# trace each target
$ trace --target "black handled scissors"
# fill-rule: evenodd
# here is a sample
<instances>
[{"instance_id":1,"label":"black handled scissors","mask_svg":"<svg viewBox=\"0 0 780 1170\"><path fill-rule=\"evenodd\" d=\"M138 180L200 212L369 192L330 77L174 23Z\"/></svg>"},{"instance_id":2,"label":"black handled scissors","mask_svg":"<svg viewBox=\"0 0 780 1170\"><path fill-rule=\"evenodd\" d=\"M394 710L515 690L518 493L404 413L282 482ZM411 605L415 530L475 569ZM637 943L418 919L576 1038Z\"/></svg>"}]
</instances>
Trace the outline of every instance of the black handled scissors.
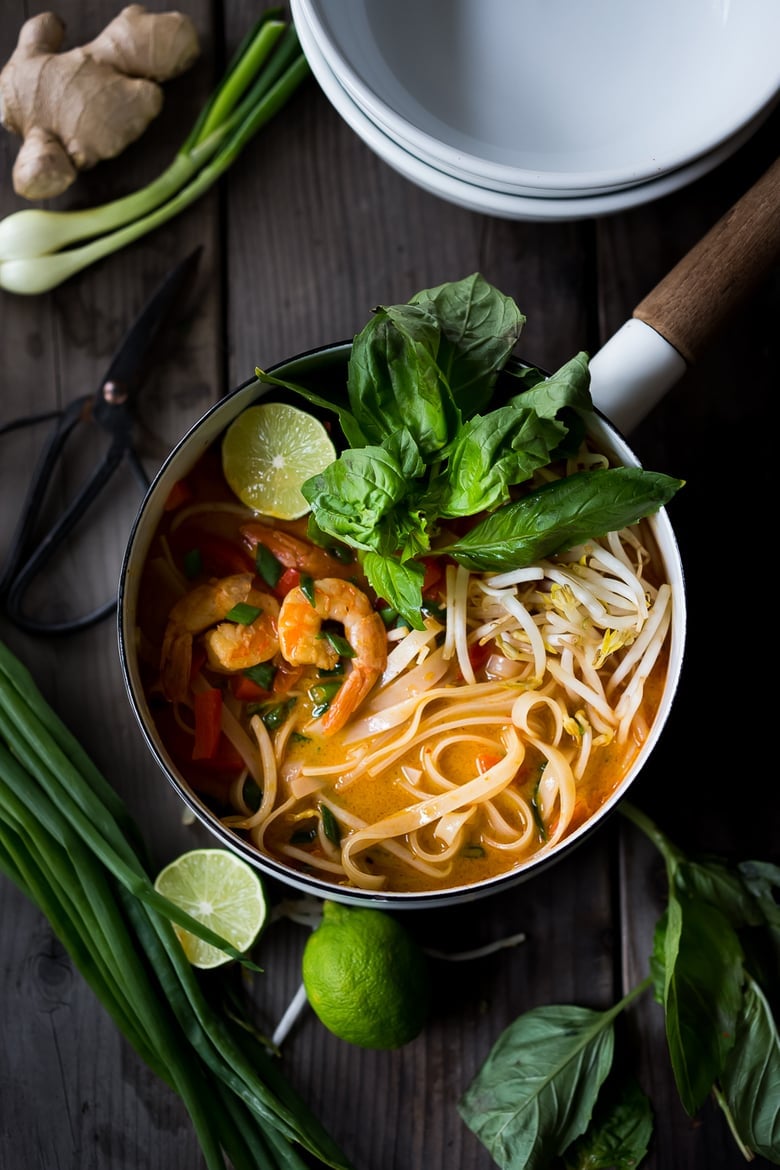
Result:
<instances>
[{"instance_id":1,"label":"black handled scissors","mask_svg":"<svg viewBox=\"0 0 780 1170\"><path fill-rule=\"evenodd\" d=\"M133 444L134 401L146 372L147 361L161 329L188 288L203 248L199 247L172 270L151 297L123 339L95 393L80 396L62 410L20 418L0 428L0 435L34 424L55 420L55 424L41 453L22 507L0 581L0 595L6 614L16 625L30 633L70 633L90 627L114 611L117 597L78 618L48 622L23 612L26 591L65 541L123 461L127 461L144 494L150 481ZM39 537L37 525L51 476L70 434L78 424L92 422L108 433L108 447L79 490L48 531Z\"/></svg>"}]
</instances>

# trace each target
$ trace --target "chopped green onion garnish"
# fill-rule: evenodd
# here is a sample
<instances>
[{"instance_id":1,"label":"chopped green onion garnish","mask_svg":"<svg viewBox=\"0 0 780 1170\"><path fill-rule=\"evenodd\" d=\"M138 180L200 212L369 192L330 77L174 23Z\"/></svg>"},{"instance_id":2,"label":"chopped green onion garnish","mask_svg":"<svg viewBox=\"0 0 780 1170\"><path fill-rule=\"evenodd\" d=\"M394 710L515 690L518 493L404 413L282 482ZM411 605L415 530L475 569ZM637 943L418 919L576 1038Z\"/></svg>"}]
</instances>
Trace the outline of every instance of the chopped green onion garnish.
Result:
<instances>
[{"instance_id":1,"label":"chopped green onion garnish","mask_svg":"<svg viewBox=\"0 0 780 1170\"><path fill-rule=\"evenodd\" d=\"M323 830L326 836L333 844L339 846L341 839L341 830L337 820L329 807L321 801L318 806L322 820Z\"/></svg>"},{"instance_id":2,"label":"chopped green onion garnish","mask_svg":"<svg viewBox=\"0 0 780 1170\"><path fill-rule=\"evenodd\" d=\"M269 731L276 730L283 725L295 705L296 700L292 698L280 703L267 707L259 713L264 724Z\"/></svg>"},{"instance_id":3,"label":"chopped green onion garnish","mask_svg":"<svg viewBox=\"0 0 780 1170\"><path fill-rule=\"evenodd\" d=\"M186 553L184 559L184 572L186 577L191 580L199 576L202 570L202 559L200 549L194 548Z\"/></svg>"},{"instance_id":4,"label":"chopped green onion garnish","mask_svg":"<svg viewBox=\"0 0 780 1170\"><path fill-rule=\"evenodd\" d=\"M257 544L255 556L255 563L258 575L272 588L276 586L285 568L275 555L262 543Z\"/></svg>"},{"instance_id":5,"label":"chopped green onion garnish","mask_svg":"<svg viewBox=\"0 0 780 1170\"><path fill-rule=\"evenodd\" d=\"M302 575L300 581L300 588L302 592L311 605L315 607L315 587L313 577L306 575Z\"/></svg>"},{"instance_id":6,"label":"chopped green onion garnish","mask_svg":"<svg viewBox=\"0 0 780 1170\"><path fill-rule=\"evenodd\" d=\"M480 844L471 844L464 846L461 850L461 856L468 858L480 858L485 856L485 850Z\"/></svg>"},{"instance_id":7,"label":"chopped green onion garnish","mask_svg":"<svg viewBox=\"0 0 780 1170\"><path fill-rule=\"evenodd\" d=\"M237 603L226 615L226 620L230 621L243 625L248 625L255 621L263 612L260 607L253 606L247 603Z\"/></svg>"},{"instance_id":8,"label":"chopped green onion garnish","mask_svg":"<svg viewBox=\"0 0 780 1170\"><path fill-rule=\"evenodd\" d=\"M379 610L380 617L386 626L390 627L399 615L398 610L392 607L385 607Z\"/></svg>"},{"instance_id":9,"label":"chopped green onion garnish","mask_svg":"<svg viewBox=\"0 0 780 1170\"><path fill-rule=\"evenodd\" d=\"M291 844L297 844L302 845L312 843L316 837L316 829L312 828L313 829L306 830L300 829L295 831L289 838Z\"/></svg>"},{"instance_id":10,"label":"chopped green onion garnish","mask_svg":"<svg viewBox=\"0 0 780 1170\"><path fill-rule=\"evenodd\" d=\"M243 798L247 806L254 812L259 808L262 798L262 792L254 780L250 777L246 779L243 788Z\"/></svg>"},{"instance_id":11,"label":"chopped green onion garnish","mask_svg":"<svg viewBox=\"0 0 780 1170\"><path fill-rule=\"evenodd\" d=\"M271 690L276 671L276 667L270 662L264 662L244 669L242 673L253 682L264 690Z\"/></svg>"},{"instance_id":12,"label":"chopped green onion garnish","mask_svg":"<svg viewBox=\"0 0 780 1170\"><path fill-rule=\"evenodd\" d=\"M349 642L343 636L331 631L323 629L317 637L327 640L340 657L351 658L355 656L355 652Z\"/></svg>"},{"instance_id":13,"label":"chopped green onion garnish","mask_svg":"<svg viewBox=\"0 0 780 1170\"><path fill-rule=\"evenodd\" d=\"M342 679L334 680L333 681L318 683L314 685L309 689L308 694L313 704L312 713L313 718L317 718L326 712L342 684Z\"/></svg>"}]
</instances>

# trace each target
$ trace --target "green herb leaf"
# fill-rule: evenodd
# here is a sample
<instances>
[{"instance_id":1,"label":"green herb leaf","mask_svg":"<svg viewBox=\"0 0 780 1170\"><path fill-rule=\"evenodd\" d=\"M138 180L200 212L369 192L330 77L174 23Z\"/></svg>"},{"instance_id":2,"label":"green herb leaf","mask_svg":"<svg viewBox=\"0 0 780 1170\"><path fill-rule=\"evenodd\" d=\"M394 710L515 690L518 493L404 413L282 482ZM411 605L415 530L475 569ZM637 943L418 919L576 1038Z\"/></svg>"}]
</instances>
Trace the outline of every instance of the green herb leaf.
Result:
<instances>
[{"instance_id":1,"label":"green herb leaf","mask_svg":"<svg viewBox=\"0 0 780 1170\"><path fill-rule=\"evenodd\" d=\"M379 308L372 319L354 339L348 366L348 394L352 412L370 444L378 444L397 431L407 428L426 461L440 452L454 436L460 424L460 415L437 360L441 336L440 323L419 305L406 304Z\"/></svg>"},{"instance_id":2,"label":"green herb leaf","mask_svg":"<svg viewBox=\"0 0 780 1170\"><path fill-rule=\"evenodd\" d=\"M314 580L310 575L302 575L299 584L301 591L308 602L314 607L316 604L316 592Z\"/></svg>"},{"instance_id":3,"label":"green herb leaf","mask_svg":"<svg viewBox=\"0 0 780 1170\"><path fill-rule=\"evenodd\" d=\"M736 1038L721 1077L722 1090L731 1113L733 1124L740 1139L750 1151L778 1163L778 1135L780 1131L780 1040L770 1006L761 989L753 980L749 979L738 1021Z\"/></svg>"},{"instance_id":4,"label":"green herb leaf","mask_svg":"<svg viewBox=\"0 0 780 1170\"><path fill-rule=\"evenodd\" d=\"M665 1012L667 1041L676 1084L683 1106L690 1116L695 1115L720 1077L735 1037L737 1018L741 1007L744 976L742 950L737 936L722 911L698 898L692 898L673 889L670 893L668 908L656 930L653 959L657 982Z\"/></svg>"},{"instance_id":5,"label":"green herb leaf","mask_svg":"<svg viewBox=\"0 0 780 1170\"><path fill-rule=\"evenodd\" d=\"M423 565L413 560L402 563L391 557L384 557L374 553L366 553L363 558L363 569L372 588L378 596L391 604L413 629L424 629L424 622L421 610L422 602L422 587L425 571Z\"/></svg>"},{"instance_id":6,"label":"green herb leaf","mask_svg":"<svg viewBox=\"0 0 780 1170\"><path fill-rule=\"evenodd\" d=\"M592 1122L585 1134L576 1140L566 1151L564 1158L565 1170L633 1170L641 1164L648 1151L653 1129L653 1116L650 1103L633 1076L616 1075L614 1069L598 1097Z\"/></svg>"},{"instance_id":7,"label":"green herb leaf","mask_svg":"<svg viewBox=\"0 0 780 1170\"><path fill-rule=\"evenodd\" d=\"M504 1031L457 1108L465 1122L482 1141L501 1170L544 1170L555 1155L559 1155L587 1128L600 1088L612 1065L614 1039L613 1020L621 1005L602 1013L575 1006L549 1005L526 1012Z\"/></svg>"},{"instance_id":8,"label":"green herb leaf","mask_svg":"<svg viewBox=\"0 0 780 1170\"><path fill-rule=\"evenodd\" d=\"M502 369L513 351L526 320L514 301L487 282L478 272L465 278L421 291L411 298L411 304L420 306L438 321L441 333L436 357L455 403L465 418L483 409L490 400L498 371Z\"/></svg>"},{"instance_id":9,"label":"green herb leaf","mask_svg":"<svg viewBox=\"0 0 780 1170\"><path fill-rule=\"evenodd\" d=\"M619 467L582 472L551 482L491 514L463 537L449 545L431 550L431 555L448 554L468 568L480 571L497 571L529 565L543 558L569 549L585 541L625 527L656 511L671 499L683 482L662 474L634 468Z\"/></svg>"}]
</instances>

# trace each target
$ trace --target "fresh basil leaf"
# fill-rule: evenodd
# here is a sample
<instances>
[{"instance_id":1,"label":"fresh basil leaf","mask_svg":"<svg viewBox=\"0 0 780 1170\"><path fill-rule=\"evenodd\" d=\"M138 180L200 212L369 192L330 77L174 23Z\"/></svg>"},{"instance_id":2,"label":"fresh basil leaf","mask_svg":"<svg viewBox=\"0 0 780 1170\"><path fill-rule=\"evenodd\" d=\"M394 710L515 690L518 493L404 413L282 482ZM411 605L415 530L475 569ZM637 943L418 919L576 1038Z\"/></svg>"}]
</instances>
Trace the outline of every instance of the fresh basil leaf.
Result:
<instances>
[{"instance_id":1,"label":"fresh basil leaf","mask_svg":"<svg viewBox=\"0 0 780 1170\"><path fill-rule=\"evenodd\" d=\"M454 543L434 550L437 555L445 553L472 570L493 571L529 565L543 558L569 549L583 542L626 527L655 512L667 502L684 482L659 473L621 467L576 473L544 485L520 499L497 510Z\"/></svg>"},{"instance_id":2,"label":"fresh basil leaf","mask_svg":"<svg viewBox=\"0 0 780 1170\"><path fill-rule=\"evenodd\" d=\"M668 909L657 926L653 953L656 978L662 975L667 1042L675 1080L682 1105L691 1117L697 1113L721 1075L734 1040L737 1018L741 1005L744 976L743 952L736 934L723 913L715 906L670 889Z\"/></svg>"},{"instance_id":3,"label":"fresh basil leaf","mask_svg":"<svg viewBox=\"0 0 780 1170\"><path fill-rule=\"evenodd\" d=\"M483 415L477 415L464 424L450 452L438 500L439 515L443 517L470 516L480 511L492 510L509 501L511 487L528 479L535 470L549 463L552 451L565 435L565 426L551 418L542 418L532 409L527 409L521 399Z\"/></svg>"},{"instance_id":4,"label":"fresh basil leaf","mask_svg":"<svg viewBox=\"0 0 780 1170\"><path fill-rule=\"evenodd\" d=\"M593 411L593 406L590 391L590 375L588 355L584 351L580 351L554 373L513 399L528 409L533 409L541 418L554 419L564 407L570 407L581 412Z\"/></svg>"},{"instance_id":5,"label":"fresh basil leaf","mask_svg":"<svg viewBox=\"0 0 780 1170\"><path fill-rule=\"evenodd\" d=\"M692 897L697 897L721 910L734 928L738 929L747 925L758 926L765 922L759 905L738 871L717 857L703 861L686 861L680 865L676 877L677 887Z\"/></svg>"},{"instance_id":6,"label":"fresh basil leaf","mask_svg":"<svg viewBox=\"0 0 780 1170\"><path fill-rule=\"evenodd\" d=\"M424 566L417 561L409 560L402 563L395 557L385 557L375 553L365 553L362 559L362 566L370 585L378 597L397 610L413 629L424 629L424 621L421 611L422 603L422 586L425 573Z\"/></svg>"},{"instance_id":7,"label":"fresh basil leaf","mask_svg":"<svg viewBox=\"0 0 780 1170\"><path fill-rule=\"evenodd\" d=\"M517 342L526 319L513 300L490 284L477 272L465 278L420 291L411 299L410 304L422 306L439 324L442 333L437 355L437 361L448 383L453 398L465 419L482 410L490 401L497 374L504 366Z\"/></svg>"},{"instance_id":8,"label":"fresh basil leaf","mask_svg":"<svg viewBox=\"0 0 780 1170\"><path fill-rule=\"evenodd\" d=\"M756 983L749 979L745 992L733 1049L729 1054L721 1079L721 1087L737 1134L746 1147L754 1153L777 1164L780 1145L780 1042L777 1026L766 998Z\"/></svg>"},{"instance_id":9,"label":"fresh basil leaf","mask_svg":"<svg viewBox=\"0 0 780 1170\"><path fill-rule=\"evenodd\" d=\"M737 868L742 879L759 905L764 920L768 925L780 928L780 906L776 900L780 892L780 867L771 863L759 861L747 861L739 864Z\"/></svg>"},{"instance_id":10,"label":"fresh basil leaf","mask_svg":"<svg viewBox=\"0 0 780 1170\"><path fill-rule=\"evenodd\" d=\"M407 429L401 428L379 445L346 450L321 473L304 482L301 489L305 499L311 504L315 522L321 531L362 549L394 553L401 544L403 536L413 521L407 506L399 507L408 494L410 481L424 472L424 465L415 442Z\"/></svg>"},{"instance_id":11,"label":"fresh basil leaf","mask_svg":"<svg viewBox=\"0 0 780 1170\"><path fill-rule=\"evenodd\" d=\"M650 1103L633 1076L616 1075L614 1069L599 1095L592 1122L583 1136L577 1139L565 1152L564 1161L565 1170L636 1170L647 1154L653 1131L653 1113Z\"/></svg>"},{"instance_id":12,"label":"fresh basil leaf","mask_svg":"<svg viewBox=\"0 0 780 1170\"><path fill-rule=\"evenodd\" d=\"M587 1129L600 1088L611 1068L614 1043L613 1019L619 1007L601 1013L577 1006L550 1005L534 1009L520 1016L502 1034L458 1106L462 1119L481 1141L502 1170L543 1170Z\"/></svg>"},{"instance_id":13,"label":"fresh basil leaf","mask_svg":"<svg viewBox=\"0 0 780 1170\"><path fill-rule=\"evenodd\" d=\"M437 360L440 338L439 324L419 306L400 305L377 309L375 315L354 339L348 366L348 393L352 412L369 443L379 443L398 430L407 429L424 457L428 459L436 456L458 431L460 416Z\"/></svg>"}]
</instances>

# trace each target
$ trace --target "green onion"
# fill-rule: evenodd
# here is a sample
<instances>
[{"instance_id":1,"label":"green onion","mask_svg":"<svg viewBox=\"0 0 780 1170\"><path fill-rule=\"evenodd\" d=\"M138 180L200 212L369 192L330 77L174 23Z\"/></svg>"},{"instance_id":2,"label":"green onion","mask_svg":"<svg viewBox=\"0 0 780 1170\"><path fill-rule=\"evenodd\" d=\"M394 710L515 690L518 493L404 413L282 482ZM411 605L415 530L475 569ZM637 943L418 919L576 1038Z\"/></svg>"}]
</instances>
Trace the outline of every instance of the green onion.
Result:
<instances>
[{"instance_id":1,"label":"green onion","mask_svg":"<svg viewBox=\"0 0 780 1170\"><path fill-rule=\"evenodd\" d=\"M314 684L307 693L313 704L312 715L316 719L327 711L341 686L344 678L339 678L331 681Z\"/></svg>"},{"instance_id":2,"label":"green onion","mask_svg":"<svg viewBox=\"0 0 780 1170\"><path fill-rule=\"evenodd\" d=\"M270 690L276 673L276 669L271 662L265 662L243 669L242 674L264 690Z\"/></svg>"},{"instance_id":3,"label":"green onion","mask_svg":"<svg viewBox=\"0 0 780 1170\"><path fill-rule=\"evenodd\" d=\"M184 559L184 572L186 577L191 580L199 576L202 570L202 556L199 548L194 548L186 553Z\"/></svg>"},{"instance_id":4,"label":"green onion","mask_svg":"<svg viewBox=\"0 0 780 1170\"><path fill-rule=\"evenodd\" d=\"M242 625L249 625L257 619L263 612L261 608L244 602L239 602L231 608L224 619Z\"/></svg>"},{"instance_id":5,"label":"green onion","mask_svg":"<svg viewBox=\"0 0 780 1170\"><path fill-rule=\"evenodd\" d=\"M237 957L239 953L154 891L141 835L124 804L42 696L20 661L0 642L0 869L41 909L73 961L126 1038L155 1073L179 1094L192 1119L208 1170L224 1170L226 1155L237 1170L305 1170L307 1152L334 1170L349 1170L349 1163L280 1072L276 1058L245 1020L211 1002L212 984L199 981L173 929L174 921Z\"/></svg>"},{"instance_id":6,"label":"green onion","mask_svg":"<svg viewBox=\"0 0 780 1170\"><path fill-rule=\"evenodd\" d=\"M300 590L312 606L316 605L315 587L313 578L308 575L302 575L300 581Z\"/></svg>"},{"instance_id":7,"label":"green onion","mask_svg":"<svg viewBox=\"0 0 780 1170\"><path fill-rule=\"evenodd\" d=\"M319 634L318 637L327 641L340 657L351 658L355 656L355 651L345 637L327 629L322 629Z\"/></svg>"},{"instance_id":8,"label":"green onion","mask_svg":"<svg viewBox=\"0 0 780 1170\"><path fill-rule=\"evenodd\" d=\"M276 586L284 570L284 566L272 552L262 543L257 544L255 558L255 562L258 575L272 588Z\"/></svg>"},{"instance_id":9,"label":"green onion","mask_svg":"<svg viewBox=\"0 0 780 1170\"><path fill-rule=\"evenodd\" d=\"M325 835L334 845L338 846L341 841L341 830L337 820L329 807L321 801L318 806L322 821L323 829Z\"/></svg>"},{"instance_id":10,"label":"green onion","mask_svg":"<svg viewBox=\"0 0 780 1170\"><path fill-rule=\"evenodd\" d=\"M61 211L25 209L0 220L0 288L29 296L48 291L79 271L150 232L186 208L212 186L233 163L252 136L279 111L310 71L293 27L276 18L278 9L262 15L245 41L169 167L156 180L132 194L92 209ZM82 240L92 241L73 248L69 245Z\"/></svg>"}]
</instances>

